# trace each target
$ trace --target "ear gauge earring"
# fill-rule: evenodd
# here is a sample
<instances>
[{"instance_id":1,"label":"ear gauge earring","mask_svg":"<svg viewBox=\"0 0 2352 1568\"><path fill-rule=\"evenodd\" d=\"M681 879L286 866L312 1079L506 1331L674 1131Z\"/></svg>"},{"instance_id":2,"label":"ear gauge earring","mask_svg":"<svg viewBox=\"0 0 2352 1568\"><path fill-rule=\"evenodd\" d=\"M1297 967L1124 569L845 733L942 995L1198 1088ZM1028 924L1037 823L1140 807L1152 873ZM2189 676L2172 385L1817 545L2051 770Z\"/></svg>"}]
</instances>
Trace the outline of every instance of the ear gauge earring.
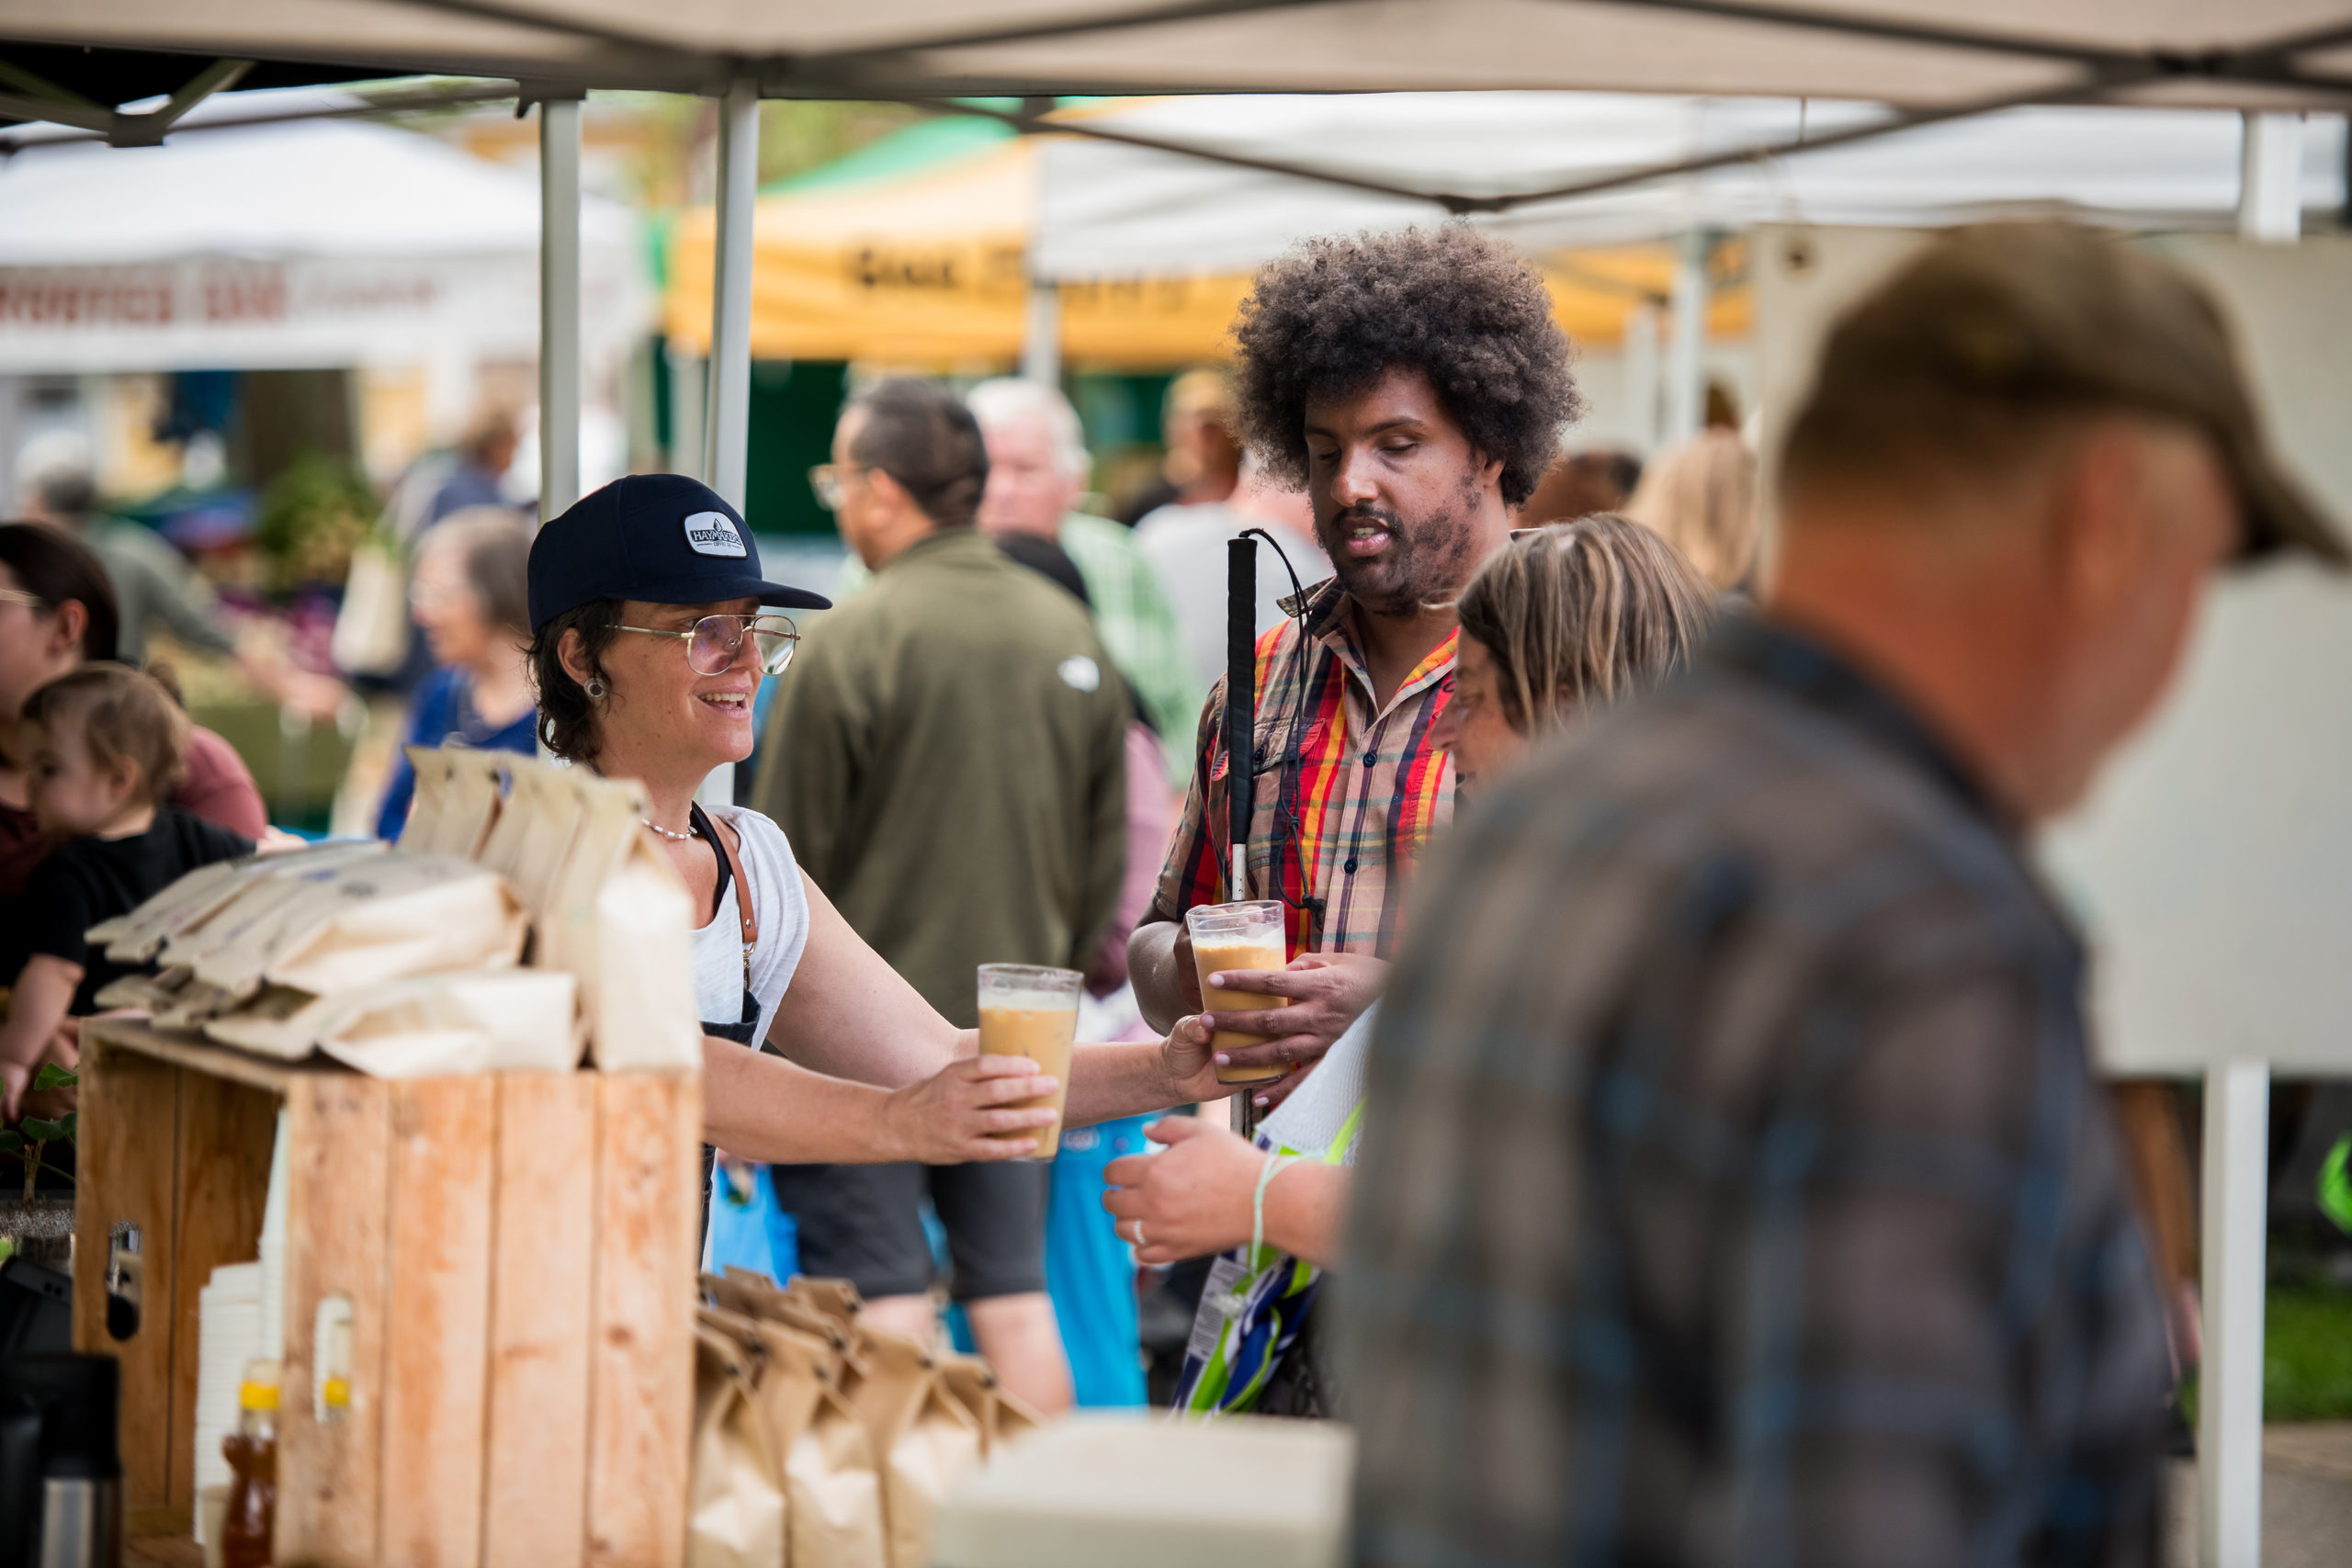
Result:
<instances>
[{"instance_id":1,"label":"ear gauge earring","mask_svg":"<svg viewBox=\"0 0 2352 1568\"><path fill-rule=\"evenodd\" d=\"M584 693L592 702L600 703L605 699L606 693L605 682L600 678L591 678L583 686Z\"/></svg>"}]
</instances>

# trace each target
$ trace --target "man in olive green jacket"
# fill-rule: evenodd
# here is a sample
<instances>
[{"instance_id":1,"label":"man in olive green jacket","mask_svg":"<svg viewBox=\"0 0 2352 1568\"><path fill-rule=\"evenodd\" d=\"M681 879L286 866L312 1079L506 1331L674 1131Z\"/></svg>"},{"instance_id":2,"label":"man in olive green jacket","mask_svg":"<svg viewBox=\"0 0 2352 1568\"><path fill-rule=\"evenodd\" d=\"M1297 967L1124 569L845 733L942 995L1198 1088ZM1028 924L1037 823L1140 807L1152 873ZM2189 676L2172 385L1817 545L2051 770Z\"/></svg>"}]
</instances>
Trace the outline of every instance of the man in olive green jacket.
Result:
<instances>
[{"instance_id":1,"label":"man in olive green jacket","mask_svg":"<svg viewBox=\"0 0 2352 1568\"><path fill-rule=\"evenodd\" d=\"M814 626L779 689L752 804L782 825L800 863L855 930L951 1021L977 1024L976 966L989 962L1084 968L1113 912L1125 865L1125 688L1079 600L1004 555L970 525L988 469L978 425L953 395L926 382L894 379L868 390L844 411L820 487L849 547L876 574L871 587ZM1046 1165L978 1167L786 1167L775 1170L779 1197L798 1221L804 1272L848 1276L874 1303L868 1315L930 1336L930 1261L916 1212L926 1183L949 1235L956 1292L983 1349L1014 1392L1048 1409L1069 1404L1068 1380L1043 1283Z\"/></svg>"}]
</instances>

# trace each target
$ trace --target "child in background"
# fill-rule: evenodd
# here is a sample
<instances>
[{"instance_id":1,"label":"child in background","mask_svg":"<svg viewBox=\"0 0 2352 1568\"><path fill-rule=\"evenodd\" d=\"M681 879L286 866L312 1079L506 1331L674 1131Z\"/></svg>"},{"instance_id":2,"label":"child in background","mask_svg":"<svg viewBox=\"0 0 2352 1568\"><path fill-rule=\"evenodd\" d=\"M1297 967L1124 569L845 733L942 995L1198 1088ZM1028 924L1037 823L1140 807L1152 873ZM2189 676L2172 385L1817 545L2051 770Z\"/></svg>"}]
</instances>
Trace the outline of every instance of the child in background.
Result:
<instances>
[{"instance_id":1,"label":"child in background","mask_svg":"<svg viewBox=\"0 0 2352 1568\"><path fill-rule=\"evenodd\" d=\"M6 1024L0 1024L0 1086L6 1121L15 1121L27 1087L44 1060L73 1066L76 1052L60 1032L66 1018L94 1012L96 994L126 970L88 949L83 934L91 925L130 911L191 869L254 852L251 840L163 805L182 773L189 722L165 689L152 677L119 664L94 661L47 683L27 699L23 717L38 735L31 757L29 805L43 833L61 845L33 872L12 923L21 961Z\"/></svg>"}]
</instances>

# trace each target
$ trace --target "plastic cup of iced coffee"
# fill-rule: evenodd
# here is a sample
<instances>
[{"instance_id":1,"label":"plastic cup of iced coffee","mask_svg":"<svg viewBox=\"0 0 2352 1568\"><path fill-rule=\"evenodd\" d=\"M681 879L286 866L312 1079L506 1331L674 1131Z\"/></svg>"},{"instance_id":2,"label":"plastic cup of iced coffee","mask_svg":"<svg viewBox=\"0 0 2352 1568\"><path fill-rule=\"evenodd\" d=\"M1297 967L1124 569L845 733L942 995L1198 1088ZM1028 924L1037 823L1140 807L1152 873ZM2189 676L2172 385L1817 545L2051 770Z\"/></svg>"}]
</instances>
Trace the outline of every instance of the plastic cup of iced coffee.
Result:
<instances>
[{"instance_id":1,"label":"plastic cup of iced coffee","mask_svg":"<svg viewBox=\"0 0 2352 1568\"><path fill-rule=\"evenodd\" d=\"M1195 956L1204 1010L1223 1020L1228 1013L1289 1006L1289 998L1212 987L1209 976L1229 971L1281 971L1287 966L1283 904L1269 900L1193 907L1186 912L1186 919ZM1277 1065L1262 1066L1217 1066L1218 1082L1231 1084L1267 1082L1283 1077L1288 1068ZM1222 1052L1261 1044L1269 1036L1218 1027L1213 1033L1212 1051Z\"/></svg>"},{"instance_id":2,"label":"plastic cup of iced coffee","mask_svg":"<svg viewBox=\"0 0 2352 1568\"><path fill-rule=\"evenodd\" d=\"M1057 1154L1075 1036L1082 975L1075 970L1016 964L987 964L978 967L979 1055L1028 1057L1058 1084L1049 1095L1013 1102L1007 1109L1052 1109L1057 1119L1046 1127L994 1135L1009 1139L1035 1138L1036 1149L1025 1158L1050 1160Z\"/></svg>"}]
</instances>

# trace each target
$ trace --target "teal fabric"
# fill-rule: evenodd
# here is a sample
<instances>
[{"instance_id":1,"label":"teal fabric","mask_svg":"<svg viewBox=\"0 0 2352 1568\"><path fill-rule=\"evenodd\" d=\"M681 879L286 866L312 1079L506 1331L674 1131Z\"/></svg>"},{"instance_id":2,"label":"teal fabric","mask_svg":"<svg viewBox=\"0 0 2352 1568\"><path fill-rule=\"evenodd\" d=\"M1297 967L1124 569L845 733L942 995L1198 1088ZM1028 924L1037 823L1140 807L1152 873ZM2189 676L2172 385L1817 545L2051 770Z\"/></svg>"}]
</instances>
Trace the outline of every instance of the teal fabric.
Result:
<instances>
[{"instance_id":1,"label":"teal fabric","mask_svg":"<svg viewBox=\"0 0 2352 1568\"><path fill-rule=\"evenodd\" d=\"M1142 1129L1157 1116L1132 1117L1065 1131L1052 1174L1046 1250L1047 1289L1069 1362L1076 1404L1083 1407L1136 1407L1147 1403L1146 1381L1140 1356L1135 1265L1129 1246L1115 1234L1114 1218L1102 1206L1103 1171L1110 1160L1148 1150Z\"/></svg>"}]
</instances>

